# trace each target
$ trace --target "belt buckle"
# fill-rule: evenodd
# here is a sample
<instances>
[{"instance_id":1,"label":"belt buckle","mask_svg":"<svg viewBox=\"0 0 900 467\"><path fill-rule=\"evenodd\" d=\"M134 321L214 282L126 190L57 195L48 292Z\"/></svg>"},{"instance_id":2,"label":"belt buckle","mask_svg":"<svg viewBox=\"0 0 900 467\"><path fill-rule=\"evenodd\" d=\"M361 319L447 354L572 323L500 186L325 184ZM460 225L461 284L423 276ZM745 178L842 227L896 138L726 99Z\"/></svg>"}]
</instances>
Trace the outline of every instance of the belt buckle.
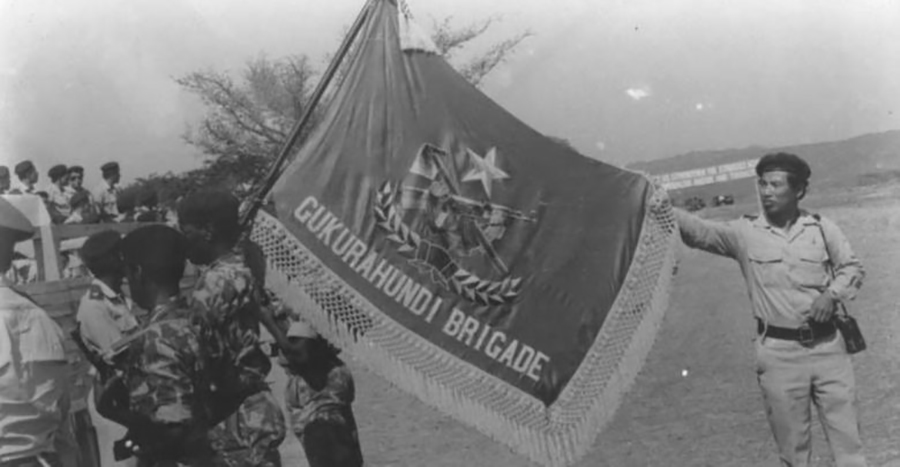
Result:
<instances>
[{"instance_id":1,"label":"belt buckle","mask_svg":"<svg viewBox=\"0 0 900 467\"><path fill-rule=\"evenodd\" d=\"M799 329L798 327L799 340L798 338L800 344L805 347L811 347L815 340L815 336L812 330L808 324L804 323Z\"/></svg>"}]
</instances>

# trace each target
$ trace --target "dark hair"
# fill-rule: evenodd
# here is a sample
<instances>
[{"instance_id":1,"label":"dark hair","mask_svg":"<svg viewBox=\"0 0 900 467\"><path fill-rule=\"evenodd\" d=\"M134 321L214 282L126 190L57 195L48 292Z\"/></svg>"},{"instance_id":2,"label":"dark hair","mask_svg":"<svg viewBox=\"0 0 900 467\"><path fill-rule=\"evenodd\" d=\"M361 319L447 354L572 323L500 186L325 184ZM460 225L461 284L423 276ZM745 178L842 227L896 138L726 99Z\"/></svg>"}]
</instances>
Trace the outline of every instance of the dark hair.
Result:
<instances>
[{"instance_id":1,"label":"dark hair","mask_svg":"<svg viewBox=\"0 0 900 467\"><path fill-rule=\"evenodd\" d=\"M181 224L201 227L206 226L211 226L214 232L214 236L221 240L231 243L236 242L240 235L239 212L240 201L230 192L219 190L211 190L190 194L178 204L178 219Z\"/></svg>"},{"instance_id":2,"label":"dark hair","mask_svg":"<svg viewBox=\"0 0 900 467\"><path fill-rule=\"evenodd\" d=\"M169 286L177 286L183 276L187 258L187 244L182 234L169 226L156 224L139 228L126 235L122 242L122 248L123 256L126 266L137 266L141 268L144 279L155 284Z\"/></svg>"},{"instance_id":3,"label":"dark hair","mask_svg":"<svg viewBox=\"0 0 900 467\"><path fill-rule=\"evenodd\" d=\"M802 188L806 188L811 174L811 170L807 162L795 154L783 152L765 154L758 162L755 170L758 176L762 177L764 173L777 170L786 172L788 184L795 190Z\"/></svg>"}]
</instances>

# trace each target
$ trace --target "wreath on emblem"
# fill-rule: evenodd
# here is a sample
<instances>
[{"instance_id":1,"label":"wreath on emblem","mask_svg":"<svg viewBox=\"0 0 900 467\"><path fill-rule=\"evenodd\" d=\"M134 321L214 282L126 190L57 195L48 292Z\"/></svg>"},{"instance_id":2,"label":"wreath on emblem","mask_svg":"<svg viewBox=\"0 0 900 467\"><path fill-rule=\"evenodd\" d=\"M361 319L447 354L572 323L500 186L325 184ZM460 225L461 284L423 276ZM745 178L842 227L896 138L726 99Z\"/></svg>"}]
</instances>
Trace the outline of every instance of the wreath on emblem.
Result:
<instances>
[{"instance_id":1,"label":"wreath on emblem","mask_svg":"<svg viewBox=\"0 0 900 467\"><path fill-rule=\"evenodd\" d=\"M511 303L520 295L522 278L508 278L498 281L484 279L462 267L457 261L449 258L443 266L436 265L426 260L436 254L450 258L449 252L443 247L424 238L403 222L402 217L395 204L397 193L396 187L391 182L384 182L376 194L374 209L377 227L385 232L387 240L395 245L398 251L415 265L431 274L432 280L468 300L481 305L502 305Z\"/></svg>"}]
</instances>

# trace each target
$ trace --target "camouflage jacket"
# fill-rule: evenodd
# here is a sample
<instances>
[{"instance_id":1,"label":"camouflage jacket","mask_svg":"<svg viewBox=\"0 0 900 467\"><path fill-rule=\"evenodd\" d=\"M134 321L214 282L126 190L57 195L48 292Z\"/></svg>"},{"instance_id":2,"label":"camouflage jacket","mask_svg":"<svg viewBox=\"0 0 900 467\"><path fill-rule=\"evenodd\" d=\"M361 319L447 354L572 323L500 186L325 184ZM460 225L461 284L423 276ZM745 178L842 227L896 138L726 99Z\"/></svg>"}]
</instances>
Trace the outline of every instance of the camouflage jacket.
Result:
<instances>
[{"instance_id":1,"label":"camouflage jacket","mask_svg":"<svg viewBox=\"0 0 900 467\"><path fill-rule=\"evenodd\" d=\"M258 316L260 301L259 293L254 279L241 254L233 252L217 260L202 272L189 301L198 326L204 334L202 340L208 356L214 361L227 361L238 368L241 382L244 386L263 386L272 364L260 345L260 322Z\"/></svg>"},{"instance_id":2,"label":"camouflage jacket","mask_svg":"<svg viewBox=\"0 0 900 467\"><path fill-rule=\"evenodd\" d=\"M113 353L127 352L119 361L118 367L123 369L128 390L131 411L144 416L152 422L161 423L192 423L205 417L202 403L208 386L204 381L205 369L197 334L191 325L185 301L178 300L158 307L152 311L147 325L135 335L124 338L113 346Z\"/></svg>"}]
</instances>

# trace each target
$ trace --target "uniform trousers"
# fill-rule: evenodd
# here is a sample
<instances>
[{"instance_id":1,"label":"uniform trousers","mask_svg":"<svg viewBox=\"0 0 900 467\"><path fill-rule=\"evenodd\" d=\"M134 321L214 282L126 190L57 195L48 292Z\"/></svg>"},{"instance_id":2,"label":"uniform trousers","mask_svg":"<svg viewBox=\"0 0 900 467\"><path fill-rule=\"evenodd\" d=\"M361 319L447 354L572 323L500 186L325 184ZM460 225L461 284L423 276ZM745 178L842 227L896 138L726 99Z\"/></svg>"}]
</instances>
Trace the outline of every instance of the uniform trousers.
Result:
<instances>
[{"instance_id":1,"label":"uniform trousers","mask_svg":"<svg viewBox=\"0 0 900 467\"><path fill-rule=\"evenodd\" d=\"M815 405L837 467L863 467L867 465L864 457L857 416L855 382L851 358L839 333L832 338L828 338L810 347L806 347L795 341L759 337L756 342L758 382L761 388L768 420L778 448L782 465L790 467L808 467L811 463L811 407Z\"/></svg>"}]
</instances>

